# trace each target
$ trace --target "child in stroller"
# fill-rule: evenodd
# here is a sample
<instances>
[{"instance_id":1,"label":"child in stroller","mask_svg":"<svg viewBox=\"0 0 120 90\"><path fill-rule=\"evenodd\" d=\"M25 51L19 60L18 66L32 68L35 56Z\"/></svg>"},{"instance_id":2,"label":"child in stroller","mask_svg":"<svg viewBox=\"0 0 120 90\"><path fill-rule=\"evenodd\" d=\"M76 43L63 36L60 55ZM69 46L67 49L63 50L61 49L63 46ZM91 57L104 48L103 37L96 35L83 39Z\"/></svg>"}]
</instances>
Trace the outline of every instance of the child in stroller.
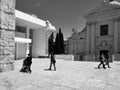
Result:
<instances>
[{"instance_id":1,"label":"child in stroller","mask_svg":"<svg viewBox=\"0 0 120 90\"><path fill-rule=\"evenodd\" d=\"M21 72L31 73L31 70L32 58L30 54L29 53L27 57L24 61L23 59L23 65L20 71Z\"/></svg>"}]
</instances>

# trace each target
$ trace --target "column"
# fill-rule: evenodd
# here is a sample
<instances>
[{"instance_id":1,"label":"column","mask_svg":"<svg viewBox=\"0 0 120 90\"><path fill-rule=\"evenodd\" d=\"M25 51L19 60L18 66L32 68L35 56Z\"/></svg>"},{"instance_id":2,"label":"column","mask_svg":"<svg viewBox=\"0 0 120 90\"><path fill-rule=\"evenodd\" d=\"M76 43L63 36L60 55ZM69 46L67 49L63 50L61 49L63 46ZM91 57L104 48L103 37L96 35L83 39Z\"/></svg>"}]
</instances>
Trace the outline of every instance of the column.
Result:
<instances>
[{"instance_id":1,"label":"column","mask_svg":"<svg viewBox=\"0 0 120 90\"><path fill-rule=\"evenodd\" d=\"M47 20L46 23L45 31L46 35L45 40L46 44L45 42L45 53L48 57L48 34L50 22Z\"/></svg>"},{"instance_id":2,"label":"column","mask_svg":"<svg viewBox=\"0 0 120 90\"><path fill-rule=\"evenodd\" d=\"M28 26L26 26L26 38L30 39L29 38L29 31L30 31Z\"/></svg>"},{"instance_id":3,"label":"column","mask_svg":"<svg viewBox=\"0 0 120 90\"><path fill-rule=\"evenodd\" d=\"M30 31L28 26L26 26L26 38L29 39L29 33ZM26 43L26 57L27 55L28 53L29 55L29 43Z\"/></svg>"},{"instance_id":4,"label":"column","mask_svg":"<svg viewBox=\"0 0 120 90\"><path fill-rule=\"evenodd\" d=\"M14 69L14 62L15 46L15 42L14 38L15 34L15 0L0 0L0 72L5 71L10 71Z\"/></svg>"},{"instance_id":5,"label":"column","mask_svg":"<svg viewBox=\"0 0 120 90\"><path fill-rule=\"evenodd\" d=\"M46 55L48 55L48 31L46 27L46 53L45 51Z\"/></svg>"},{"instance_id":6,"label":"column","mask_svg":"<svg viewBox=\"0 0 120 90\"><path fill-rule=\"evenodd\" d=\"M15 46L15 60L19 59L18 58L18 43L16 41Z\"/></svg>"},{"instance_id":7,"label":"column","mask_svg":"<svg viewBox=\"0 0 120 90\"><path fill-rule=\"evenodd\" d=\"M91 47L91 53L94 53L95 47L95 23L92 23L91 26L91 43L90 41L91 45L90 44Z\"/></svg>"},{"instance_id":8,"label":"column","mask_svg":"<svg viewBox=\"0 0 120 90\"><path fill-rule=\"evenodd\" d=\"M118 19L115 19L114 22L114 53L118 53Z\"/></svg>"},{"instance_id":9,"label":"column","mask_svg":"<svg viewBox=\"0 0 120 90\"><path fill-rule=\"evenodd\" d=\"M86 36L86 53L89 53L90 49L89 51L90 47L89 48L90 44L89 46L90 41L89 43L90 39L89 36L90 38L90 33L89 35L90 31L90 25L91 24L87 23L87 27Z\"/></svg>"}]
</instances>

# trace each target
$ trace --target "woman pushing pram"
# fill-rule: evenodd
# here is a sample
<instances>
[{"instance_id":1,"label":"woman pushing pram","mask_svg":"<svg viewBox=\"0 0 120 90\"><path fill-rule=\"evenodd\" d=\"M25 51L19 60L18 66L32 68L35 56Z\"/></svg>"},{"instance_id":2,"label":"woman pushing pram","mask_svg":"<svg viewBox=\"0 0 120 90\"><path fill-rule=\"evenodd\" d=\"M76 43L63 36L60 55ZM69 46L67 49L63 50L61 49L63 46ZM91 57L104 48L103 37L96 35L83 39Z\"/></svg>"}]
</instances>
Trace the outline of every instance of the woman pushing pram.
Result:
<instances>
[{"instance_id":1,"label":"woman pushing pram","mask_svg":"<svg viewBox=\"0 0 120 90\"><path fill-rule=\"evenodd\" d=\"M32 71L31 70L32 58L30 54L29 53L25 60L23 60L23 65L20 71L21 72L31 73Z\"/></svg>"}]
</instances>

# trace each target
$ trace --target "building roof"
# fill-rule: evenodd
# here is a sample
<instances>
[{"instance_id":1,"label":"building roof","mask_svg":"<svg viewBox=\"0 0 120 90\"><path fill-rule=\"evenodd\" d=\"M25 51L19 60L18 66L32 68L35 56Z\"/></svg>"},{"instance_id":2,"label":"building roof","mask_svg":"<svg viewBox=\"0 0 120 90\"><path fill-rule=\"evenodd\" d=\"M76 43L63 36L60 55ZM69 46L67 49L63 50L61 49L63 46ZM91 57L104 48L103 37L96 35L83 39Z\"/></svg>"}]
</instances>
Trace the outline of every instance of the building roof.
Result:
<instances>
[{"instance_id":1,"label":"building roof","mask_svg":"<svg viewBox=\"0 0 120 90\"><path fill-rule=\"evenodd\" d=\"M86 32L86 27L84 27L80 32L76 32L76 34L75 35L71 35L68 39L70 39L75 36L76 38L76 35L79 35L83 33L84 32Z\"/></svg>"},{"instance_id":2,"label":"building roof","mask_svg":"<svg viewBox=\"0 0 120 90\"><path fill-rule=\"evenodd\" d=\"M86 31L86 26L79 32L77 33L80 34Z\"/></svg>"},{"instance_id":3,"label":"building roof","mask_svg":"<svg viewBox=\"0 0 120 90\"><path fill-rule=\"evenodd\" d=\"M109 4L118 5L120 5L120 2L112 0L114 1L110 2L109 3Z\"/></svg>"},{"instance_id":4,"label":"building roof","mask_svg":"<svg viewBox=\"0 0 120 90\"><path fill-rule=\"evenodd\" d=\"M83 16L86 18L90 15L92 15L98 12L100 12L104 11L105 13L105 10L109 10L113 9L120 8L120 2L114 0L110 2L106 1L105 1L101 3L97 6L95 7L97 8L95 8Z\"/></svg>"},{"instance_id":5,"label":"building roof","mask_svg":"<svg viewBox=\"0 0 120 90\"><path fill-rule=\"evenodd\" d=\"M56 30L54 26L50 23L49 22L49 26L48 28L46 22L46 21L43 20L36 17L32 15L30 15L26 13L22 12L18 10L15 10L16 24L17 25L22 26L26 26L24 25L28 26L33 29L38 29L43 27L47 27L47 30L48 29L52 30Z\"/></svg>"}]
</instances>

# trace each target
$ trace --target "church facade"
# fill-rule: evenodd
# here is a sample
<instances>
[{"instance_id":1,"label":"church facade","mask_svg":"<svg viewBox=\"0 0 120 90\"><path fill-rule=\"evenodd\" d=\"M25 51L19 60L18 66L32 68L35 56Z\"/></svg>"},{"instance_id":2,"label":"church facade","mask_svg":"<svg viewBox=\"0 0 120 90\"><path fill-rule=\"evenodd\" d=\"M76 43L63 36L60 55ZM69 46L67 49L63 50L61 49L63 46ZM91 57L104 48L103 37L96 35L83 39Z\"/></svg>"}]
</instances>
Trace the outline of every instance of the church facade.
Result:
<instances>
[{"instance_id":1,"label":"church facade","mask_svg":"<svg viewBox=\"0 0 120 90\"><path fill-rule=\"evenodd\" d=\"M83 16L86 18L87 22L86 21L86 26L81 32L77 33L73 33L71 37L68 40L69 45L68 43L69 48L68 50L69 54L74 54L75 58L75 60L81 60L94 61L98 61L99 59L99 55L103 53L104 54L108 54L111 62L114 60L116 60L120 61L119 59L120 57L120 23L120 3L116 1L109 2L105 1L107 2L104 1L94 9L85 15ZM77 35L74 35L75 34Z\"/></svg>"}]
</instances>

